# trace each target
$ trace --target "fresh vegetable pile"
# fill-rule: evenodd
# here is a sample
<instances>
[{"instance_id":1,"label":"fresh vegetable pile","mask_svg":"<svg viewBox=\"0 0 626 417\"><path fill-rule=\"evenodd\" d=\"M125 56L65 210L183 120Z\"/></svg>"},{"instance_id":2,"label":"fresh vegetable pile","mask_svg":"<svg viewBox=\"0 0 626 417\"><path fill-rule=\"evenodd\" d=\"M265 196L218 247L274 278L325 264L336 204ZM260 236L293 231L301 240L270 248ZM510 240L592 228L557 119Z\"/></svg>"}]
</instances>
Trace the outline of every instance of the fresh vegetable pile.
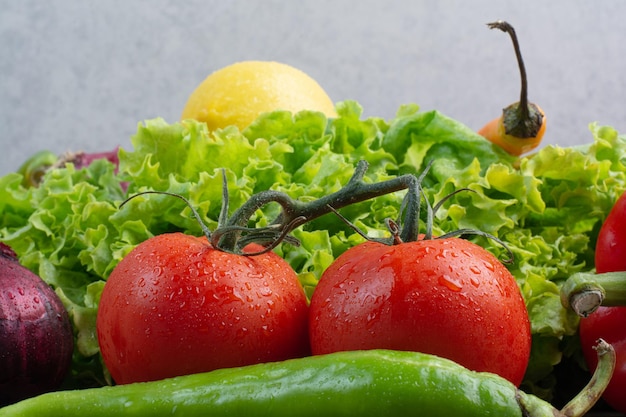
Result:
<instances>
[{"instance_id":1,"label":"fresh vegetable pile","mask_svg":"<svg viewBox=\"0 0 626 417\"><path fill-rule=\"evenodd\" d=\"M13 247L21 262L54 288L68 310L74 326L76 342L71 375L66 386L83 387L110 383L110 377L102 363L96 332L96 315L104 284L119 262L144 240L169 231L200 235L203 231L185 202L165 195L152 195L133 199L119 209L126 197L147 190L167 191L185 197L211 229L217 227L223 199L222 172L226 175L230 207L239 208L251 195L271 188L306 202L335 192L349 181L360 159L370 164L363 180L376 183L408 173L418 175L433 162L421 184L425 200L444 201L435 214L432 233L439 236L458 229L478 229L498 237L512 252L515 260L507 266L522 292L530 318L532 337L531 357L522 388L549 399L555 385L554 367L565 357L582 358L576 331L579 318L560 304L559 286L574 273L594 268L594 246L601 223L626 186L626 140L612 128L591 125L590 145L576 148L545 147L532 156L516 159L460 123L434 111L421 112L415 104L401 107L394 119L362 118L359 104L349 101L337 105L338 118L328 119L319 112L304 111L296 114L278 111L265 114L242 132L233 127L209 132L204 124L188 120L170 125L160 118L141 123L132 139L133 150L120 147L119 165L100 159L79 170L70 164L46 172L39 187L23 187L23 175L16 173L0 178L0 240ZM292 232L301 246L282 244L274 251L292 266L310 297L318 279L336 258L364 238L337 216L327 214ZM387 218L398 219L404 195L402 191L351 205L340 212L370 236L384 236ZM270 204L255 212L250 225L263 227L276 217L279 208ZM479 234L469 238L502 259L508 256L505 248ZM462 192L450 194L465 187L473 192Z\"/></svg>"}]
</instances>

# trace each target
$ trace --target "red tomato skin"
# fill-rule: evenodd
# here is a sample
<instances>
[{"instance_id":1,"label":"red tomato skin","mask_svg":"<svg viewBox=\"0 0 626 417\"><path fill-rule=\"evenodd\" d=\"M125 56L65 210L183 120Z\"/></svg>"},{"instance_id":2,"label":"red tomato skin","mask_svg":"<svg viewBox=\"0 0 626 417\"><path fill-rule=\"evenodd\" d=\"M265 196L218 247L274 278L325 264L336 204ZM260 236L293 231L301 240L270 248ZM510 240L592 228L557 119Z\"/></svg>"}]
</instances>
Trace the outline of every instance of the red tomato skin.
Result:
<instances>
[{"instance_id":1,"label":"red tomato skin","mask_svg":"<svg viewBox=\"0 0 626 417\"><path fill-rule=\"evenodd\" d=\"M306 297L294 271L284 260L274 253L248 257L226 253L212 248L206 239L175 233L155 236L139 245L120 262L108 279L101 297L97 321L97 332L103 359L115 382L120 384L161 379L174 376L305 356L310 352L307 327L308 309ZM248 250L259 250L260 246L252 245Z\"/></svg>"},{"instance_id":2,"label":"red tomato skin","mask_svg":"<svg viewBox=\"0 0 626 417\"><path fill-rule=\"evenodd\" d=\"M496 373L517 385L521 383L529 360L531 341L528 314L520 290L510 272L490 253L469 241L455 238L451 239L423 240L390 246L374 242L367 242L347 250L324 272L312 296L309 324L312 354L321 354L345 350L384 348L425 352L452 359L470 369Z\"/></svg>"},{"instance_id":3,"label":"red tomato skin","mask_svg":"<svg viewBox=\"0 0 626 417\"><path fill-rule=\"evenodd\" d=\"M600 307L588 317L581 319L579 331L584 356L586 362L592 371L597 367L597 353L593 348L598 338L602 338L614 347L616 354L616 368L609 384L602 397L613 409L626 414L626 307Z\"/></svg>"}]
</instances>

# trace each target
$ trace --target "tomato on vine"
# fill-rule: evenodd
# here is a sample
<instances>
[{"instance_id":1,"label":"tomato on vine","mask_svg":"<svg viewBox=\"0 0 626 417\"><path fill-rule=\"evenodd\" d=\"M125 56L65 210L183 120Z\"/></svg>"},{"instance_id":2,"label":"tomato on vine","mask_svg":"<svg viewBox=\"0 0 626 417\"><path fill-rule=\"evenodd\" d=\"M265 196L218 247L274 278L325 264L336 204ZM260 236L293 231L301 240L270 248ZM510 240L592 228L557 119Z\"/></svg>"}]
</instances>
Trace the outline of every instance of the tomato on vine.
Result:
<instances>
[{"instance_id":1,"label":"tomato on vine","mask_svg":"<svg viewBox=\"0 0 626 417\"><path fill-rule=\"evenodd\" d=\"M177 233L158 235L139 244L119 263L108 278L100 299L96 326L102 357L115 382L120 384L158 379L228 367L289 359L309 354L308 327L308 306L306 296L295 272L287 262L271 251L279 242L298 243L289 233L296 227L330 211L329 202L339 207L405 188L416 180L409 174L372 185L361 180L368 166L363 160L358 166L352 179L342 190L306 204L293 200L284 193L269 190L254 195L228 218L228 195L224 178L224 199L217 229L210 232L199 215L186 198L169 192L149 191L134 195L129 200L143 194L164 194L179 198L187 204L204 232L203 238ZM285 210L267 227L248 228L249 219L256 211L269 202L278 202Z\"/></svg>"},{"instance_id":2,"label":"tomato on vine","mask_svg":"<svg viewBox=\"0 0 626 417\"><path fill-rule=\"evenodd\" d=\"M517 385L522 382L529 360L531 343L530 322L524 301L515 279L504 265L492 254L480 246L453 235L472 232L465 230L438 238L431 238L432 224L428 224L426 236L391 229L393 236L389 242L367 241L349 249L337 258L322 275L313 293L310 305L309 331L313 355L338 351L379 348L426 352L451 359L472 370L496 373ZM419 209L409 201L405 223L411 224ZM420 200L413 196L413 203Z\"/></svg>"},{"instance_id":3,"label":"tomato on vine","mask_svg":"<svg viewBox=\"0 0 626 417\"><path fill-rule=\"evenodd\" d=\"M212 241L213 235L208 231L206 236L197 237L176 233L158 235L139 244L119 263L108 278L100 299L96 326L102 357L115 382L120 384L154 380L223 368L289 359L307 355L310 351L307 331L308 309L306 296L295 272L286 261L259 244L246 244L236 253L219 250ZM193 208L194 214L206 233L206 228ZM171 194L186 201L182 196Z\"/></svg>"}]
</instances>

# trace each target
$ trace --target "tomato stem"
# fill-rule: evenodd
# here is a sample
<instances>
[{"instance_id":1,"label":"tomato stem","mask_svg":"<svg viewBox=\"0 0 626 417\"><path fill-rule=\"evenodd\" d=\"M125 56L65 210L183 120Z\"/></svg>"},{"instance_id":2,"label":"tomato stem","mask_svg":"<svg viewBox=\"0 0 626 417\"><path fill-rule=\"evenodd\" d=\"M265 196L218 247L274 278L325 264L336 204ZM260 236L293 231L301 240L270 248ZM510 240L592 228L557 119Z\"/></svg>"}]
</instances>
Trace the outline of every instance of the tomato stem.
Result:
<instances>
[{"instance_id":1,"label":"tomato stem","mask_svg":"<svg viewBox=\"0 0 626 417\"><path fill-rule=\"evenodd\" d=\"M207 239L215 249L246 256L259 255L270 251L284 241L297 246L300 242L289 234L298 227L325 214L334 213L367 240L372 240L391 245L414 241L418 239L422 192L421 183L432 165L431 160L419 176L408 174L377 183L368 183L363 180L369 164L363 160L357 163L354 173L346 185L340 190L313 201L303 202L292 198L284 192L268 190L255 194L234 212L232 216L228 217L229 196L225 172L223 169L223 199L216 230L210 231L199 214L185 197L171 192L150 190L138 193L123 201L120 208L133 198L147 194L162 194L179 198L187 204ZM405 189L408 190L402 202L397 221L386 219L387 227L391 235L389 238L373 238L369 237L338 212L339 208ZM248 227L248 223L255 212L271 202L277 203L283 208L275 220L265 227ZM432 207L426 198L427 214L426 230L423 239L432 239L433 217L444 202L459 192L472 190L463 188L448 195ZM509 253L510 258L503 262L512 262L513 254L506 244L494 236L482 231L469 229L462 229L442 235L440 238L472 234L484 236L501 244ZM252 242L263 245L263 250L254 252L243 251L245 247Z\"/></svg>"},{"instance_id":2,"label":"tomato stem","mask_svg":"<svg viewBox=\"0 0 626 417\"><path fill-rule=\"evenodd\" d=\"M202 220L200 215L195 209L189 200L179 194L163 191L149 190L147 191L140 192L129 197L121 203L119 207L120 209L127 203L132 199L142 195L151 194L157 194L166 195L178 198L185 202L190 209L192 214L199 224L204 234L209 240L211 236L211 232L206 225Z\"/></svg>"},{"instance_id":3,"label":"tomato stem","mask_svg":"<svg viewBox=\"0 0 626 417\"><path fill-rule=\"evenodd\" d=\"M512 251L505 242L493 235L483 231L474 229L465 228L452 231L438 237L438 238L443 239L456 236L461 237L465 235L478 235L494 241L503 247L508 252L508 258L501 261L504 263L512 263L514 260L514 255ZM427 211L426 230L424 234L424 239L433 239L433 230L434 217L436 213L445 202L455 195L464 191L475 192L474 190L467 188L463 188L456 190L445 196L433 206L426 199Z\"/></svg>"},{"instance_id":4,"label":"tomato stem","mask_svg":"<svg viewBox=\"0 0 626 417\"><path fill-rule=\"evenodd\" d=\"M341 190L310 202L304 202L293 199L283 192L272 190L263 191L254 195L235 212L225 224L214 231L211 240L212 244L221 250L234 253L243 254L244 243L252 241L266 240L274 247L295 228L305 223L349 205L405 189L409 190L402 205L408 210L400 236L403 241L415 240L418 232L419 210L422 177L418 178L410 174L406 174L392 179L377 183L366 183L363 179L368 167L368 162L359 161L351 178ZM278 203L282 207L282 211L268 227L259 229L246 227L252 215L258 210L270 202ZM241 240L243 234L249 235L247 239Z\"/></svg>"}]
</instances>

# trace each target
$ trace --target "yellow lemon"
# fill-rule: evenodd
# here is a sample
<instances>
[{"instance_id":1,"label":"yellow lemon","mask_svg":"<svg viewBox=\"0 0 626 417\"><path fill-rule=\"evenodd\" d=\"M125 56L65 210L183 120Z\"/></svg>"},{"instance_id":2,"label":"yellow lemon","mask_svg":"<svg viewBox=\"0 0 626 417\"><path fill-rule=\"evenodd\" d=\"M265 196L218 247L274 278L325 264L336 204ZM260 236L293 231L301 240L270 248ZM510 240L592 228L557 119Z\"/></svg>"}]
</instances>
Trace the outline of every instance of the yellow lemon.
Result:
<instances>
[{"instance_id":1,"label":"yellow lemon","mask_svg":"<svg viewBox=\"0 0 626 417\"><path fill-rule=\"evenodd\" d=\"M282 63L266 61L243 61L225 67L209 75L193 92L188 99L180 119L193 119L204 122L211 130L233 125L243 129L253 122L261 113L278 110L285 110L293 112L304 110L321 111L329 117L336 117L335 107L328 95L315 80L300 70Z\"/></svg>"}]
</instances>

